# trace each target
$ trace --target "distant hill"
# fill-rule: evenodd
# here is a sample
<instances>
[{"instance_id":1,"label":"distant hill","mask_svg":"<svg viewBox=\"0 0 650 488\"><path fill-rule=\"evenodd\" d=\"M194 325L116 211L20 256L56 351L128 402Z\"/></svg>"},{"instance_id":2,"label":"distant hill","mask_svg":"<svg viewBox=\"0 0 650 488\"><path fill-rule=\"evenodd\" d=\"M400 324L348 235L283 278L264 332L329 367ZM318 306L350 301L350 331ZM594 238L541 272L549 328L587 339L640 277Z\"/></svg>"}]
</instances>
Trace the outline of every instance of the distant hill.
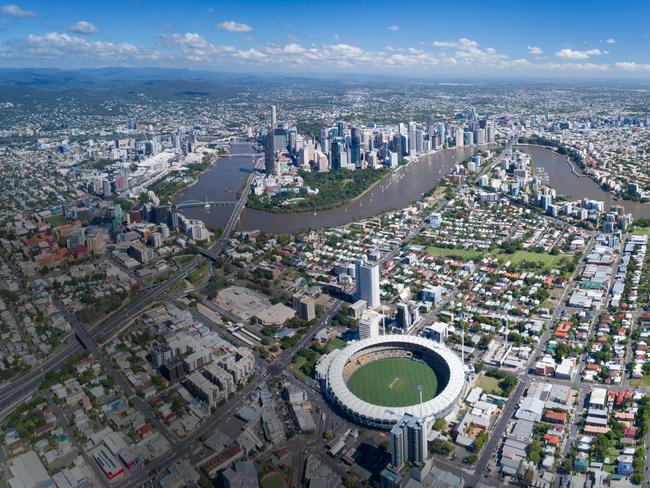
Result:
<instances>
[{"instance_id":1,"label":"distant hill","mask_svg":"<svg viewBox=\"0 0 650 488\"><path fill-rule=\"evenodd\" d=\"M237 75L179 69L147 68L110 68L79 70L64 70L41 68L28 68L22 69L0 68L0 101L10 101L28 98L34 100L50 97L52 92L92 98L96 95L113 95L128 98L142 94L155 98L188 97L223 97L240 90L243 83L260 82L257 78L246 75Z\"/></svg>"}]
</instances>

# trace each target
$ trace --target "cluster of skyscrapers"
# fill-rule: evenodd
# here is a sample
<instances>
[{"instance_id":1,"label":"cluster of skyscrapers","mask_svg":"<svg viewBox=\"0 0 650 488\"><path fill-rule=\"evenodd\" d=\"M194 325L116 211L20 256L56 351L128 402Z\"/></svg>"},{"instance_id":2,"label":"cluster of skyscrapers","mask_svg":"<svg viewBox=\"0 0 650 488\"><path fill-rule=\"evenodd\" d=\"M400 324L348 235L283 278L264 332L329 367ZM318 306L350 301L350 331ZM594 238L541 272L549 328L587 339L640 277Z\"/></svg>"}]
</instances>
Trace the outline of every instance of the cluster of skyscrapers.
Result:
<instances>
[{"instance_id":1,"label":"cluster of skyscrapers","mask_svg":"<svg viewBox=\"0 0 650 488\"><path fill-rule=\"evenodd\" d=\"M412 157L445 147L491 144L495 141L495 127L491 121L479 118L474 108L470 107L466 114L461 114L452 122L437 121L434 116L428 117L425 125L411 121L407 124L401 122L395 126L379 126L375 124L369 124L364 127L350 125L342 121L333 126L321 129L319 137L315 138L298 134L296 128L289 127L284 123L278 122L275 107L271 107L270 127L260 133L260 137L264 141L265 157L265 170L267 175L280 175L283 171L282 161L296 164L301 167L323 172L344 169L354 170L384 166L395 167L407 157Z\"/></svg>"}]
</instances>

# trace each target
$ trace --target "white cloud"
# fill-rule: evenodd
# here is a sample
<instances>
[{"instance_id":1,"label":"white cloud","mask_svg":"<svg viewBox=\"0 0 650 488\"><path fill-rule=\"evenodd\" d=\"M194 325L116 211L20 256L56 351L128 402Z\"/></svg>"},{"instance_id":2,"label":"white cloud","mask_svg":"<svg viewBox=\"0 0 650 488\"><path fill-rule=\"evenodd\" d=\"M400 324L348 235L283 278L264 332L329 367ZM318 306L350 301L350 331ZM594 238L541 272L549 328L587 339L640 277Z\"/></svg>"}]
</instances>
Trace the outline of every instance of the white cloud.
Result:
<instances>
[{"instance_id":1,"label":"white cloud","mask_svg":"<svg viewBox=\"0 0 650 488\"><path fill-rule=\"evenodd\" d=\"M613 64L616 66L616 67L629 72L650 71L650 64L642 64L634 62L617 62Z\"/></svg>"},{"instance_id":2,"label":"white cloud","mask_svg":"<svg viewBox=\"0 0 650 488\"><path fill-rule=\"evenodd\" d=\"M607 44L615 44L616 42L617 41L613 38L608 38L608 39L604 41Z\"/></svg>"},{"instance_id":3,"label":"white cloud","mask_svg":"<svg viewBox=\"0 0 650 488\"><path fill-rule=\"evenodd\" d=\"M400 69L405 73L450 74L511 74L556 73L561 77L576 74L617 72L621 74L634 73L647 75L650 71L650 65L628 61L615 63L593 63L585 59L605 53L599 50L571 51L565 62L557 58L557 62L543 61L538 58L513 58L493 48L480 46L478 42L465 38L444 42L446 49L435 49L431 47L402 47L388 46L379 50L367 50L359 46L339 41L321 44L295 42L277 43L254 43L245 48L222 44L214 44L197 32L164 33L154 48L144 48L134 44L94 40L69 33L50 32L42 35L31 34L24 38L0 42L0 66L103 66L108 65L137 66L148 60L152 65L212 69L217 69L225 64L242 69L264 67L269 70L281 70L290 71L292 67L300 66L311 71L342 71L347 69L357 72L378 72L389 66ZM535 46L528 46L532 55Z\"/></svg>"},{"instance_id":4,"label":"white cloud","mask_svg":"<svg viewBox=\"0 0 650 488\"><path fill-rule=\"evenodd\" d=\"M247 50L240 50L233 53L234 57L244 60L259 61L263 61L268 56L257 49L249 49Z\"/></svg>"},{"instance_id":5,"label":"white cloud","mask_svg":"<svg viewBox=\"0 0 650 488\"><path fill-rule=\"evenodd\" d=\"M458 42L460 48L474 48L478 47L478 42L470 39L464 38L460 38Z\"/></svg>"},{"instance_id":6,"label":"white cloud","mask_svg":"<svg viewBox=\"0 0 650 488\"><path fill-rule=\"evenodd\" d=\"M292 43L285 45L283 49L283 52L287 54L301 54L305 52L305 48L300 45L296 43Z\"/></svg>"},{"instance_id":7,"label":"white cloud","mask_svg":"<svg viewBox=\"0 0 650 488\"><path fill-rule=\"evenodd\" d=\"M606 72L610 70L610 66L608 64L586 63L554 63L551 62L538 65L530 65L536 67L544 71L548 71L555 72L553 71L572 72Z\"/></svg>"},{"instance_id":8,"label":"white cloud","mask_svg":"<svg viewBox=\"0 0 650 488\"><path fill-rule=\"evenodd\" d=\"M557 52L556 51L556 56L567 59L576 60L582 60L587 59L593 56L598 56L608 54L608 52L597 49L592 49L583 51L575 50L568 48L564 48Z\"/></svg>"},{"instance_id":9,"label":"white cloud","mask_svg":"<svg viewBox=\"0 0 650 488\"><path fill-rule=\"evenodd\" d=\"M237 33L246 32L252 32L253 28L249 25L244 23L240 23L233 21L225 21L216 25L217 28L223 30L231 32L239 32Z\"/></svg>"},{"instance_id":10,"label":"white cloud","mask_svg":"<svg viewBox=\"0 0 650 488\"><path fill-rule=\"evenodd\" d=\"M543 54L543 50L540 47L528 45L527 48L530 54L533 55L541 55Z\"/></svg>"},{"instance_id":11,"label":"white cloud","mask_svg":"<svg viewBox=\"0 0 650 488\"><path fill-rule=\"evenodd\" d=\"M99 29L93 24L85 20L81 20L73 25L68 27L69 31L81 34L87 34L85 35L91 34L98 33Z\"/></svg>"},{"instance_id":12,"label":"white cloud","mask_svg":"<svg viewBox=\"0 0 650 488\"><path fill-rule=\"evenodd\" d=\"M392 24L394 25L390 25L386 28L390 31L391 31L395 32L400 30L400 27L397 25L396 25Z\"/></svg>"},{"instance_id":13,"label":"white cloud","mask_svg":"<svg viewBox=\"0 0 650 488\"><path fill-rule=\"evenodd\" d=\"M430 44L434 47L458 48L465 49L469 49L478 47L478 42L470 39L465 38L461 38L456 41L434 41Z\"/></svg>"},{"instance_id":14,"label":"white cloud","mask_svg":"<svg viewBox=\"0 0 650 488\"><path fill-rule=\"evenodd\" d=\"M34 11L24 10L19 6L15 4L4 4L0 6L0 13L12 17L17 18L21 18L36 17L37 14Z\"/></svg>"},{"instance_id":15,"label":"white cloud","mask_svg":"<svg viewBox=\"0 0 650 488\"><path fill-rule=\"evenodd\" d=\"M204 37L197 33L191 33L190 32L183 34L175 33L168 37L177 45L184 47L195 49L205 49L210 45Z\"/></svg>"},{"instance_id":16,"label":"white cloud","mask_svg":"<svg viewBox=\"0 0 650 488\"><path fill-rule=\"evenodd\" d=\"M91 64L97 66L109 62L113 64L118 63L125 65L143 60L148 60L154 62L160 62L165 57L158 51L153 50L148 51L130 43L118 43L106 41L93 41L65 33L51 32L41 35L29 34L26 38L9 42L6 57L15 60L33 60L45 65L52 63L60 64L60 60L67 60L73 64L87 66Z\"/></svg>"},{"instance_id":17,"label":"white cloud","mask_svg":"<svg viewBox=\"0 0 650 488\"><path fill-rule=\"evenodd\" d=\"M434 47L458 47L458 43L456 42L442 41L434 41L430 44Z\"/></svg>"}]
</instances>

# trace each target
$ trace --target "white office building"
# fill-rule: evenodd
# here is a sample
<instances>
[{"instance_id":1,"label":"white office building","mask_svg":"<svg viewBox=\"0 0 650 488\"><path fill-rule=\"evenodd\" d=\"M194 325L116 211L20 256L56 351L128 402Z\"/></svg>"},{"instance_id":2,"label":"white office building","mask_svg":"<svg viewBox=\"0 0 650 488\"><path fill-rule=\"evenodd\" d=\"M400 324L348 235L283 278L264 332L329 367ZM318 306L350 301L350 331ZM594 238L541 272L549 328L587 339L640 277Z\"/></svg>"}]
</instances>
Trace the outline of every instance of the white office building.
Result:
<instances>
[{"instance_id":1,"label":"white office building","mask_svg":"<svg viewBox=\"0 0 650 488\"><path fill-rule=\"evenodd\" d=\"M456 129L455 140L456 147L463 147L464 145L464 131L462 127L459 127Z\"/></svg>"},{"instance_id":2,"label":"white office building","mask_svg":"<svg viewBox=\"0 0 650 488\"><path fill-rule=\"evenodd\" d=\"M380 305L380 279L379 266L369 264L365 258L356 261L356 292L357 298L366 301L369 309L377 309Z\"/></svg>"}]
</instances>

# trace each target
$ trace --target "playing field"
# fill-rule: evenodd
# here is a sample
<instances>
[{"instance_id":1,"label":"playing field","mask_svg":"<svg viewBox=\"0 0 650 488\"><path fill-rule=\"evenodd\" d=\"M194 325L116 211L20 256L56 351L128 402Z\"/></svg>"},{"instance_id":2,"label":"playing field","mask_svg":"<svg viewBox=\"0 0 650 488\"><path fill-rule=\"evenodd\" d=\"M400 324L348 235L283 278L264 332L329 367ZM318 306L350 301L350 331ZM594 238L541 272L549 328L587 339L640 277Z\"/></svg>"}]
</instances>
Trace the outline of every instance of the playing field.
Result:
<instances>
[{"instance_id":1,"label":"playing field","mask_svg":"<svg viewBox=\"0 0 650 488\"><path fill-rule=\"evenodd\" d=\"M436 374L431 367L422 361L405 358L390 358L377 360L369 363L356 370L349 379L347 385L351 392L359 398L372 404L393 407L409 406L419 403L419 394L417 390L417 384L423 385L423 401L431 400L437 393L438 383Z\"/></svg>"}]
</instances>

